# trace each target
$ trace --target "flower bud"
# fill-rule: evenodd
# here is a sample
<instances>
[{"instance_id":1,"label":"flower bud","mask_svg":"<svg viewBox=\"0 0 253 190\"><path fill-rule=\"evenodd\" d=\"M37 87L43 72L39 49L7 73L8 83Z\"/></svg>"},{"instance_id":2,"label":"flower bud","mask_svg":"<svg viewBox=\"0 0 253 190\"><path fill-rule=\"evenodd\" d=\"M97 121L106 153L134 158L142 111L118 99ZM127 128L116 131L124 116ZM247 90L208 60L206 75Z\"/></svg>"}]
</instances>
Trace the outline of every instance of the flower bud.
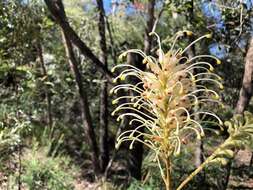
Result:
<instances>
[{"instance_id":1,"label":"flower bud","mask_svg":"<svg viewBox=\"0 0 253 190\"><path fill-rule=\"evenodd\" d=\"M209 39L212 38L212 34L206 34L205 37Z\"/></svg>"}]
</instances>

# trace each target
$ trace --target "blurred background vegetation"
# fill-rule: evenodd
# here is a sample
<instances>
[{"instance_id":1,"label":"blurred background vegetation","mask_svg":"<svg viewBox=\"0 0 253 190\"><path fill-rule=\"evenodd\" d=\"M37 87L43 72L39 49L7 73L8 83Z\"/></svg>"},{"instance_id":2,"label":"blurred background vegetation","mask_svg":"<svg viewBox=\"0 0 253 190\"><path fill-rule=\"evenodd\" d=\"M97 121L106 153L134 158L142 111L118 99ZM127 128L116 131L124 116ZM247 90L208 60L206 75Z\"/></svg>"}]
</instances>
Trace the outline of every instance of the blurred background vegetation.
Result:
<instances>
[{"instance_id":1,"label":"blurred background vegetation","mask_svg":"<svg viewBox=\"0 0 253 190\"><path fill-rule=\"evenodd\" d=\"M0 189L20 190L25 189L35 190L92 189L123 189L134 190L141 189L150 190L163 189L159 170L150 159L152 155L138 143L132 151L126 145L115 151L115 139L119 133L129 128L127 121L118 122L110 114L114 107L111 103L113 97L108 94L113 76L109 69L123 62L117 57L124 51L131 48L143 49L146 53L156 56L157 42L147 34L155 28L162 40L162 45L165 50L169 49L172 37L177 31L188 30L193 32L193 39L186 37L176 44L177 48L185 47L195 38L210 33L214 37L199 42L190 53L214 55L222 61L221 66L214 65L216 71L223 79L224 90L220 91L224 109L211 105L210 109L217 113L222 120L228 120L236 113L242 114L244 110L253 111L251 102L253 62L252 13L253 0L247 0L100 0L0 0L0 7ZM228 167L214 166L208 168L188 185L187 189L253 189L252 157L250 150L240 151ZM207 156L213 151L213 147L222 142L227 136L226 131L214 137L208 134L206 140L199 142L188 142L181 156L173 161L173 181L175 187ZM141 58L132 54L127 61L144 70Z\"/></svg>"}]
</instances>

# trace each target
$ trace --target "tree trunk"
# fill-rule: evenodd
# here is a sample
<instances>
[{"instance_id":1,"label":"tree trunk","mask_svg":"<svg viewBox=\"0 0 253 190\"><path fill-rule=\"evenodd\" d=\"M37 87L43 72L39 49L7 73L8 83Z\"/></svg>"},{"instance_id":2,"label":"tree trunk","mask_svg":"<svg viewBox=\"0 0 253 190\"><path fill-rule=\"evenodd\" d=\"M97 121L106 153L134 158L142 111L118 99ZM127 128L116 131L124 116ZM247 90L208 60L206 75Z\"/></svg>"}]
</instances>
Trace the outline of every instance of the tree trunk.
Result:
<instances>
[{"instance_id":1,"label":"tree trunk","mask_svg":"<svg viewBox=\"0 0 253 190\"><path fill-rule=\"evenodd\" d=\"M141 180L141 172L143 156L143 151L144 151L142 143L136 141L133 147L130 151L130 160L129 169L131 176L137 179L137 180ZM142 57L137 54L131 53L129 53L127 57L127 64L132 65L142 70L146 69L144 64L142 64ZM130 80L129 78L130 83L134 85L141 81L138 80L140 79L135 78L131 78ZM130 125L132 126L127 126L127 130L133 130L131 129L136 128L139 126ZM133 92L129 92L132 96L137 94ZM143 132L143 128L141 128L137 130L140 132ZM135 133L135 135L138 134L140 133Z\"/></svg>"},{"instance_id":2,"label":"tree trunk","mask_svg":"<svg viewBox=\"0 0 253 190\"><path fill-rule=\"evenodd\" d=\"M245 68L243 78L242 87L240 91L239 99L237 103L237 105L235 111L238 114L242 114L245 109L248 105L250 101L252 94L252 82L253 64L253 38L251 38L249 42L248 50L246 55L245 64Z\"/></svg>"},{"instance_id":3,"label":"tree trunk","mask_svg":"<svg viewBox=\"0 0 253 190\"><path fill-rule=\"evenodd\" d=\"M100 167L98 157L98 148L95 134L94 129L92 125L92 120L88 104L87 94L82 84L82 76L78 67L78 63L76 59L74 54L72 45L70 40L64 31L62 31L63 39L64 44L66 53L67 56L72 70L74 74L79 93L81 106L81 113L83 124L84 130L87 136L84 140L85 142L87 137L87 139L92 153L92 162L95 174L97 176L100 172Z\"/></svg>"},{"instance_id":4,"label":"tree trunk","mask_svg":"<svg viewBox=\"0 0 253 190\"><path fill-rule=\"evenodd\" d=\"M250 100L252 96L252 82L253 64L253 37L251 37L248 46L248 50L246 56L245 63L245 67L242 86L240 93L239 100L238 100L235 112L238 114L243 114L244 111L249 104ZM253 152L250 161L249 166L252 166L253 158Z\"/></svg>"},{"instance_id":5,"label":"tree trunk","mask_svg":"<svg viewBox=\"0 0 253 190\"><path fill-rule=\"evenodd\" d=\"M196 144L195 155L195 159L194 164L196 168L200 166L204 161L203 152L204 151L203 146L203 141L201 140L197 140ZM190 5L188 9L189 18L189 22L193 27L194 11L194 1L192 0L190 1ZM190 59L194 57L196 54L196 52L195 45L192 45L187 52ZM195 37L194 36L190 36L189 43L192 43L195 39ZM195 105L193 112L197 112L199 108L199 106L197 105ZM201 179L201 181L204 180L204 171L200 173ZM196 115L194 119L196 120L200 120L199 115ZM194 73L197 73L198 71L199 70L194 70Z\"/></svg>"},{"instance_id":6,"label":"tree trunk","mask_svg":"<svg viewBox=\"0 0 253 190\"><path fill-rule=\"evenodd\" d=\"M197 140L195 145L194 160L194 164L196 168L200 166L202 164L204 160L203 153L204 149L203 151L203 141L201 140ZM196 54L195 50L195 46L193 45L189 48L188 52L187 52L190 59L194 57ZM196 104L193 109L193 112L197 112L199 108L198 104L197 106ZM194 37L190 37L189 43L190 41L190 43L194 41ZM196 115L194 119L197 120L199 120L199 115ZM194 73L199 72L196 70L194 70ZM203 176L203 172L201 172L202 177Z\"/></svg>"},{"instance_id":7,"label":"tree trunk","mask_svg":"<svg viewBox=\"0 0 253 190\"><path fill-rule=\"evenodd\" d=\"M194 159L194 164L197 169L204 161L204 150L203 141L201 138L200 140L196 140L195 146ZM203 187L203 186L205 183L205 172L203 169L197 176L198 183L198 188ZM189 58L193 58L196 54L195 50L195 46L194 45L190 47L187 53L188 53ZM195 105L193 109L193 112L197 112L199 110L199 106L197 105ZM196 120L200 120L199 115L195 115L194 118ZM194 37L190 37L190 43L194 41ZM194 70L195 73L199 71L195 70Z\"/></svg>"},{"instance_id":8,"label":"tree trunk","mask_svg":"<svg viewBox=\"0 0 253 190\"><path fill-rule=\"evenodd\" d=\"M100 152L100 165L102 172L104 172L109 161L109 157L108 140L108 98L107 87L106 76L104 76L103 75L101 84L100 101L100 134L99 138L100 138L99 144ZM100 37L100 47L102 52L101 55L101 59L100 59L106 69L107 69L107 55L106 36L105 15L104 7L103 4L103 0L97 0L97 5L99 13L99 17L98 26Z\"/></svg>"},{"instance_id":9,"label":"tree trunk","mask_svg":"<svg viewBox=\"0 0 253 190\"><path fill-rule=\"evenodd\" d=\"M49 127L52 128L53 123L51 105L51 97L50 93L48 89L47 88L45 92L47 104L47 113L48 117L47 115L48 122L47 122ZM42 70L42 73L44 77L47 77L47 71L45 65L43 54L42 46L40 41L38 41L37 47L38 55Z\"/></svg>"},{"instance_id":10,"label":"tree trunk","mask_svg":"<svg viewBox=\"0 0 253 190\"><path fill-rule=\"evenodd\" d=\"M100 139L99 143L100 151L100 166L103 173L109 161L109 156L108 137L108 103L107 98L108 100L107 86L108 86L106 81L105 81L101 83L100 102Z\"/></svg>"},{"instance_id":11,"label":"tree trunk","mask_svg":"<svg viewBox=\"0 0 253 190\"><path fill-rule=\"evenodd\" d=\"M155 18L154 16L155 0L149 0L147 4L147 23L144 36L144 53L148 55L150 55L152 46L152 38L149 34L152 30L154 24ZM141 173L143 154L143 145L142 143L136 142L134 147L133 148L130 153L131 158L133 163L130 169L131 176L139 180L141 179ZM145 70L145 65L142 64L142 60L137 57L136 58L134 54L129 54L128 57L128 64L131 64L142 70ZM132 83L135 84L139 82L138 80L132 80ZM138 130L142 130L142 127L141 129Z\"/></svg>"},{"instance_id":12,"label":"tree trunk","mask_svg":"<svg viewBox=\"0 0 253 190\"><path fill-rule=\"evenodd\" d=\"M146 54L150 54L152 45L152 36L148 34L151 32L152 32L153 27L155 20L154 12L155 4L155 0L150 0L149 2L148 0L147 9L148 9L147 12L147 23L145 31L144 42L144 53Z\"/></svg>"},{"instance_id":13,"label":"tree trunk","mask_svg":"<svg viewBox=\"0 0 253 190\"><path fill-rule=\"evenodd\" d=\"M252 96L252 83L253 63L253 37L251 37L248 43L248 49L246 55L245 62L245 66L243 78L242 85L240 92L239 98L236 106L235 113L238 114L243 114L244 111L249 104L250 100ZM227 188L229 181L231 170L231 168L232 162L229 162L228 166L227 164L226 178L224 184L224 190L227 189Z\"/></svg>"},{"instance_id":14,"label":"tree trunk","mask_svg":"<svg viewBox=\"0 0 253 190\"><path fill-rule=\"evenodd\" d=\"M130 152L131 166L129 166L129 171L130 169L131 176L137 179L141 179L141 170L143 155L143 147L142 143L136 142L134 147L133 148ZM155 0L151 0L148 4L148 12L147 25L145 30L144 43L144 52L149 55L151 50L152 44L152 38L149 34L152 30L154 23L155 18L154 15ZM145 70L145 65L142 64L142 58L136 54L130 53L127 58L127 63L133 65L142 70ZM123 131L129 129L128 122L128 118L124 118L121 123L118 131L116 135L116 137ZM108 174L108 172L116 155L116 150L113 154L112 158L109 163L107 169L106 167L105 178L106 178ZM108 26L108 30L110 38L111 42L112 40L111 33L109 25ZM136 84L139 81L133 80L132 79L130 83ZM113 51L113 59L116 64L116 62L115 55ZM121 103L126 103L125 100L121 100ZM161 11L159 15L161 15L162 11ZM131 129L135 127L131 126ZM124 92L120 92L118 93L122 93ZM143 129L138 129L141 130Z\"/></svg>"},{"instance_id":15,"label":"tree trunk","mask_svg":"<svg viewBox=\"0 0 253 190\"><path fill-rule=\"evenodd\" d=\"M194 156L194 164L196 168L200 167L200 166L204 161L204 150L203 141L201 138L200 140L196 140ZM193 24L194 18L194 1L192 0L190 2L190 6L189 6L187 11L188 13L188 20L192 27L194 26L194 22ZM202 189L204 184L205 186L205 171L203 170L196 176L198 177L197 180L198 188L202 187ZM192 45L189 49L187 53L188 53L189 58L194 58L192 57L196 56L196 50L195 45ZM195 37L194 36L190 36L189 41L189 43L192 43L195 39ZM199 108L198 104L197 106L196 104L193 109L193 112L197 112ZM195 120L200 120L199 115L195 115ZM195 69L194 72L196 73L199 71Z\"/></svg>"}]
</instances>

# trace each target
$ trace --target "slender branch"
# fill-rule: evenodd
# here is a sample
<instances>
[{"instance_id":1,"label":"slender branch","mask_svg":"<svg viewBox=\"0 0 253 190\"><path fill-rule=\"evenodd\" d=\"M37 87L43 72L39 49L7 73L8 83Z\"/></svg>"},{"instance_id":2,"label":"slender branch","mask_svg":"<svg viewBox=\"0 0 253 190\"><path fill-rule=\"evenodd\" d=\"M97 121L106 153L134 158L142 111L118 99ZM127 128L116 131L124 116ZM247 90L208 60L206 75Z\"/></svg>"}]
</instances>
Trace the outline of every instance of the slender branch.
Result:
<instances>
[{"instance_id":1,"label":"slender branch","mask_svg":"<svg viewBox=\"0 0 253 190\"><path fill-rule=\"evenodd\" d=\"M80 38L70 25L67 19L62 1L63 0L45 0L45 2L49 10L54 18L55 22L57 22L60 26L66 35L73 44L80 50L82 54L91 60L96 66L100 72L104 73L110 82L113 76L111 72L105 66L95 55L91 50Z\"/></svg>"},{"instance_id":2,"label":"slender branch","mask_svg":"<svg viewBox=\"0 0 253 190\"><path fill-rule=\"evenodd\" d=\"M214 160L222 149L223 148L227 146L227 143L231 142L233 140L232 137L227 138L217 149L216 147L216 149L200 166L195 170L180 184L176 190L180 190L190 181L200 172L204 169L204 167Z\"/></svg>"},{"instance_id":3,"label":"slender branch","mask_svg":"<svg viewBox=\"0 0 253 190\"><path fill-rule=\"evenodd\" d=\"M51 96L49 92L49 89L46 89L45 95L46 95L47 106L48 122L48 126L51 128L53 124L52 111L51 106L52 108L51 101ZM42 46L40 40L38 40L37 45L38 56L39 58L42 70L42 75L43 73L44 77L48 77L47 72L47 70L45 66L45 62L44 60Z\"/></svg>"},{"instance_id":4,"label":"slender branch","mask_svg":"<svg viewBox=\"0 0 253 190\"><path fill-rule=\"evenodd\" d=\"M108 98L107 87L108 87L107 83L104 79L106 78L103 75L101 84L100 101L100 134L99 138L100 156L100 166L102 170L102 172L104 172L109 161L109 150L107 140L108 142ZM106 35L105 12L103 4L103 0L97 0L97 5L99 13L98 30L99 28L100 40L101 57L101 61L104 65L107 70L107 54Z\"/></svg>"},{"instance_id":5,"label":"slender branch","mask_svg":"<svg viewBox=\"0 0 253 190\"><path fill-rule=\"evenodd\" d=\"M166 170L166 176L165 180L167 180L165 182L166 186L166 190L171 190L172 189L171 184L171 163L170 158L167 158L165 162Z\"/></svg>"},{"instance_id":6,"label":"slender branch","mask_svg":"<svg viewBox=\"0 0 253 190\"><path fill-rule=\"evenodd\" d=\"M153 25L152 32L155 32L156 28L157 25L161 17L163 12L164 12L166 5L170 3L167 2L167 4L165 0L162 5L162 7L159 12L155 20Z\"/></svg>"},{"instance_id":7,"label":"slender branch","mask_svg":"<svg viewBox=\"0 0 253 190\"><path fill-rule=\"evenodd\" d=\"M194 177L201 171L202 171L205 166L217 155L213 154L204 161L206 162L204 162L193 172L182 182L176 190L181 190L187 183L193 179L193 177Z\"/></svg>"},{"instance_id":8,"label":"slender branch","mask_svg":"<svg viewBox=\"0 0 253 190\"><path fill-rule=\"evenodd\" d=\"M117 57L116 53L115 46L112 34L112 32L109 21L108 22L108 17L105 16L106 21L106 25L109 36L111 46L112 52L112 58L115 66L117 63Z\"/></svg>"},{"instance_id":9,"label":"slender branch","mask_svg":"<svg viewBox=\"0 0 253 190\"><path fill-rule=\"evenodd\" d=\"M92 151L92 161L95 174L99 174L100 172L100 167L98 159L98 148L94 129L92 125L92 119L90 113L87 96L87 94L82 84L82 76L79 70L77 61L74 54L72 45L70 40L67 35L64 31L62 31L63 39L67 57L68 55L69 62L75 76L76 83L78 87L80 97L81 109L81 113L83 122L83 126L86 134L87 134L87 139Z\"/></svg>"},{"instance_id":10,"label":"slender branch","mask_svg":"<svg viewBox=\"0 0 253 190\"><path fill-rule=\"evenodd\" d=\"M149 55L151 50L152 44L152 40L153 36L150 36L149 33L152 32L153 26L154 26L155 16L154 17L155 5L156 1L154 0L150 0L148 4L146 5L148 6L147 9L148 9L147 12L147 20L145 32L144 41L144 50L145 54Z\"/></svg>"}]
</instances>

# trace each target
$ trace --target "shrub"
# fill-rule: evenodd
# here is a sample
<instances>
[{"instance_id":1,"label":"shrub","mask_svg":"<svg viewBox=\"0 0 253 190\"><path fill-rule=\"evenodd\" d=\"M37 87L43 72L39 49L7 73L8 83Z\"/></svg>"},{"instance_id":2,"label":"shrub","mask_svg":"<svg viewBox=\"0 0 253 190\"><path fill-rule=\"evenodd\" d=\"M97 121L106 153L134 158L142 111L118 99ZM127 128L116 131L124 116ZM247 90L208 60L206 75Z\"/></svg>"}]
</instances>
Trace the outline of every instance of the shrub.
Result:
<instances>
[{"instance_id":1,"label":"shrub","mask_svg":"<svg viewBox=\"0 0 253 190\"><path fill-rule=\"evenodd\" d=\"M63 156L51 157L46 156L48 153L46 148L39 148L41 149L36 148L31 152L27 152L23 164L24 172L21 179L24 184L28 189L33 190L69 190L73 189L73 180L72 176L74 172L69 168L70 160L69 158Z\"/></svg>"}]
</instances>

